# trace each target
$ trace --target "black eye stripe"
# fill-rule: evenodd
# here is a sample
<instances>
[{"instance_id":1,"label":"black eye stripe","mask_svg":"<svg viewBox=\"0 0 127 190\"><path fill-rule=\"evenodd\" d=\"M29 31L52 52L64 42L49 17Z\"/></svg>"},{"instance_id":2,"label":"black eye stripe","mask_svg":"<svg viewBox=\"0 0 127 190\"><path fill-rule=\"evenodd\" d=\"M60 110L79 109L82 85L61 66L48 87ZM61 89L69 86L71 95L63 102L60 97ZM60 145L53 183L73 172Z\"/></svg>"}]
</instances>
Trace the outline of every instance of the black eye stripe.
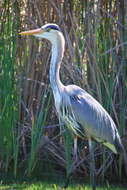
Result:
<instances>
[{"instance_id":1,"label":"black eye stripe","mask_svg":"<svg viewBox=\"0 0 127 190\"><path fill-rule=\"evenodd\" d=\"M54 24L55 25L48 25L46 28L47 31L50 31L51 29L55 30L60 31L60 30L59 26L58 26Z\"/></svg>"},{"instance_id":2,"label":"black eye stripe","mask_svg":"<svg viewBox=\"0 0 127 190\"><path fill-rule=\"evenodd\" d=\"M58 31L62 32L61 31L60 27L56 24L46 24L40 28L47 30L45 31L50 32L50 30L54 30Z\"/></svg>"},{"instance_id":3,"label":"black eye stripe","mask_svg":"<svg viewBox=\"0 0 127 190\"><path fill-rule=\"evenodd\" d=\"M50 32L51 28L46 28L46 31L49 32Z\"/></svg>"}]
</instances>

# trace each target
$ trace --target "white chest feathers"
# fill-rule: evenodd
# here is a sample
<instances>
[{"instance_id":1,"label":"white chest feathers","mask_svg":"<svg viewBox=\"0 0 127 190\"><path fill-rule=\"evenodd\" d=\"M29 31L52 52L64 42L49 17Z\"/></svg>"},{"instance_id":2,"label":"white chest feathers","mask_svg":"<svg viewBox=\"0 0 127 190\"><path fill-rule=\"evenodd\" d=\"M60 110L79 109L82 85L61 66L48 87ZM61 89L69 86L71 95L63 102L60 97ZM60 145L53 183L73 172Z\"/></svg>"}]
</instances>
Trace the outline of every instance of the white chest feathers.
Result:
<instances>
[{"instance_id":1,"label":"white chest feathers","mask_svg":"<svg viewBox=\"0 0 127 190\"><path fill-rule=\"evenodd\" d=\"M62 98L59 92L57 90L54 94L53 92L55 102L55 106L58 113L60 112L60 108L62 100Z\"/></svg>"}]
</instances>

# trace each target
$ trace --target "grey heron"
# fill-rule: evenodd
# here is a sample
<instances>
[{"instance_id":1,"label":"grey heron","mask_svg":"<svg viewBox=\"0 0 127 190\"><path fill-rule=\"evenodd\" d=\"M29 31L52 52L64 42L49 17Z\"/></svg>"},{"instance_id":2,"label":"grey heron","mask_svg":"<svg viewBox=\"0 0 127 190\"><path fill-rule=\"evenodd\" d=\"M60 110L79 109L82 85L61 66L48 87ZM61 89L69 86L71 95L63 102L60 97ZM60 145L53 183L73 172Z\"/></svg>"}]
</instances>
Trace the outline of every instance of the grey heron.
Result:
<instances>
[{"instance_id":1,"label":"grey heron","mask_svg":"<svg viewBox=\"0 0 127 190\"><path fill-rule=\"evenodd\" d=\"M95 168L94 159L94 153L92 147L91 140L92 138L108 147L110 149L115 153L123 152L124 150L118 131L115 124L113 120L107 112L98 101L94 99L91 95L84 90L78 86L74 85L68 85L66 86L61 82L59 73L62 60L64 54L65 44L65 39L58 25L54 24L46 24L39 28L34 30L26 31L19 33L22 35L32 35L39 38L44 38L50 41L52 45L52 50L50 69L50 82L54 97L56 110L60 119L65 122L66 126L76 135L80 137L88 136L90 154L91 156L91 163L92 177L91 175L92 182L92 186L93 190L97 188L96 187L94 179Z\"/></svg>"}]
</instances>

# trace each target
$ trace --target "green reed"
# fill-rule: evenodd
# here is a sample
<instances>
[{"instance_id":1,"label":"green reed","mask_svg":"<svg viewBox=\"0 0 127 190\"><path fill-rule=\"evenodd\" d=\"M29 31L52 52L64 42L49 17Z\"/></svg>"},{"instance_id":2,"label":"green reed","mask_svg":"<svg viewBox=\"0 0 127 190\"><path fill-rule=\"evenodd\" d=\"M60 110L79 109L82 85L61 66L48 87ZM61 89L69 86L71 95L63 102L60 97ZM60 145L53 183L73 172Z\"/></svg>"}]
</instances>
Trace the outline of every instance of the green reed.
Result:
<instances>
[{"instance_id":1,"label":"green reed","mask_svg":"<svg viewBox=\"0 0 127 190\"><path fill-rule=\"evenodd\" d=\"M37 155L39 148L40 141L43 135L44 129L45 123L46 125L46 120L48 115L49 107L51 100L51 96L49 90L50 89L45 89L45 90L42 96L41 101L40 108L38 112L35 117L35 119L33 115L32 122L31 135L31 139L30 154L28 161L28 173L29 177L32 173L32 172L35 168L37 163L38 157Z\"/></svg>"},{"instance_id":2,"label":"green reed","mask_svg":"<svg viewBox=\"0 0 127 190\"><path fill-rule=\"evenodd\" d=\"M13 6L10 10L10 1L4 1L3 4L3 13L1 17L1 29L0 50L0 70L1 68L0 75L0 132L0 152L1 158L4 164L1 166L3 167L5 171L7 171L11 161L13 157L14 161L14 174L16 175L17 162L18 152L18 145L16 141L17 137L15 134L16 132L16 125L18 117L18 97L17 92L16 71L15 58L16 42L15 29L17 26L16 21L14 24L14 19L13 14L14 8ZM17 150L17 154L13 154L15 150Z\"/></svg>"}]
</instances>

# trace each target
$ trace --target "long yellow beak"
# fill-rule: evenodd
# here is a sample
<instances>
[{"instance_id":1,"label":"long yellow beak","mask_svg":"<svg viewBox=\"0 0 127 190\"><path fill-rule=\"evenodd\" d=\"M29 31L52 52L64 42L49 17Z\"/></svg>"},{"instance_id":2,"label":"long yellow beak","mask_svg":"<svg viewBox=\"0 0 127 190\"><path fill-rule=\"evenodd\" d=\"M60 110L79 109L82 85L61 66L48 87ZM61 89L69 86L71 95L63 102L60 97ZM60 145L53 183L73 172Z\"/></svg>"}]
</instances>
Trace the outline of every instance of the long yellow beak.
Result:
<instances>
[{"instance_id":1,"label":"long yellow beak","mask_svg":"<svg viewBox=\"0 0 127 190\"><path fill-rule=\"evenodd\" d=\"M37 29L30 30L28 31L21 32L18 34L23 35L32 35L41 34L45 31L43 29L39 28Z\"/></svg>"}]
</instances>

